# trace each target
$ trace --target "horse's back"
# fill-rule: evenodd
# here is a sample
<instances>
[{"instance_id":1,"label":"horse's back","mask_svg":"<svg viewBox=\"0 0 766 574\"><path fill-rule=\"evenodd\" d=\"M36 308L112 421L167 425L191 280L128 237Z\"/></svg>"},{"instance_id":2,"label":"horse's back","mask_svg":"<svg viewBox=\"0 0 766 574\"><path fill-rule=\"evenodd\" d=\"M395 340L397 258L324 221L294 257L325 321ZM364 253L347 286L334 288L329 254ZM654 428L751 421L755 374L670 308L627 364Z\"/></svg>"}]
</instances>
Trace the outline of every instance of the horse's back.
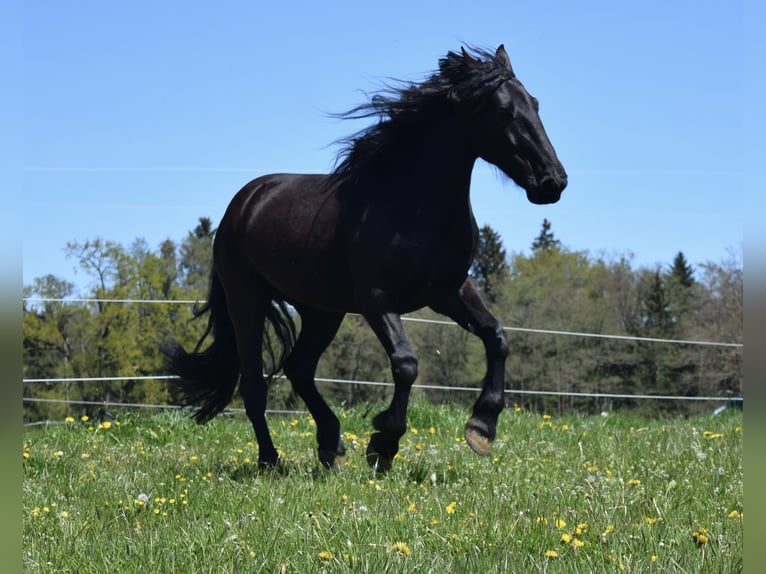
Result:
<instances>
[{"instance_id":1,"label":"horse's back","mask_svg":"<svg viewBox=\"0 0 766 574\"><path fill-rule=\"evenodd\" d=\"M292 302L330 310L345 310L350 304L351 295L346 253L341 238L341 204L337 192L328 184L328 175L304 174L270 174L250 181L232 199L217 231L214 252L216 269L225 273L255 273Z\"/></svg>"}]
</instances>

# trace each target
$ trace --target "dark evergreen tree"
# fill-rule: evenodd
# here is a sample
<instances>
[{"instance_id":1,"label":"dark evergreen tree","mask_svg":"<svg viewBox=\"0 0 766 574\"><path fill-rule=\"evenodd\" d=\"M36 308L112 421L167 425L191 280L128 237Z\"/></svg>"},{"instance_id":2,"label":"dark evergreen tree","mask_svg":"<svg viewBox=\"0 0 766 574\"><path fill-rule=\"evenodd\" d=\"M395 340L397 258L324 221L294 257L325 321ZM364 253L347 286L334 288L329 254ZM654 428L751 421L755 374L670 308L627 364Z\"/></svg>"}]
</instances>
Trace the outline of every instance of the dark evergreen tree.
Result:
<instances>
[{"instance_id":1,"label":"dark evergreen tree","mask_svg":"<svg viewBox=\"0 0 766 574\"><path fill-rule=\"evenodd\" d=\"M688 263L683 253L679 251L675 257L666 278L669 306L673 319L678 325L679 330L687 321L690 310L690 306L693 305L695 281L693 275L693 269Z\"/></svg>"},{"instance_id":2,"label":"dark evergreen tree","mask_svg":"<svg viewBox=\"0 0 766 574\"><path fill-rule=\"evenodd\" d=\"M679 250L673 261L670 275L677 284L685 288L690 288L694 285L693 268L688 263L683 253Z\"/></svg>"},{"instance_id":3,"label":"dark evergreen tree","mask_svg":"<svg viewBox=\"0 0 766 574\"><path fill-rule=\"evenodd\" d=\"M500 236L490 225L485 225L479 229L479 241L476 255L469 272L490 302L495 302L497 294L497 284L507 275L508 269L505 250Z\"/></svg>"},{"instance_id":4,"label":"dark evergreen tree","mask_svg":"<svg viewBox=\"0 0 766 574\"><path fill-rule=\"evenodd\" d=\"M645 336L658 337L667 337L673 335L673 320L666 290L662 276L659 270L655 270L649 276L643 298L643 315L642 319L643 332Z\"/></svg>"},{"instance_id":5,"label":"dark evergreen tree","mask_svg":"<svg viewBox=\"0 0 766 574\"><path fill-rule=\"evenodd\" d=\"M544 218L541 231L537 238L534 240L531 246L533 253L548 252L552 252L561 248L561 242L555 238L553 233L551 230L551 223L546 219Z\"/></svg>"},{"instance_id":6,"label":"dark evergreen tree","mask_svg":"<svg viewBox=\"0 0 766 574\"><path fill-rule=\"evenodd\" d=\"M207 217L200 217L197 226L189 232L180 247L180 269L182 274L184 287L188 288L195 297L204 298L207 292L212 262L212 246L215 233L211 219Z\"/></svg>"}]
</instances>

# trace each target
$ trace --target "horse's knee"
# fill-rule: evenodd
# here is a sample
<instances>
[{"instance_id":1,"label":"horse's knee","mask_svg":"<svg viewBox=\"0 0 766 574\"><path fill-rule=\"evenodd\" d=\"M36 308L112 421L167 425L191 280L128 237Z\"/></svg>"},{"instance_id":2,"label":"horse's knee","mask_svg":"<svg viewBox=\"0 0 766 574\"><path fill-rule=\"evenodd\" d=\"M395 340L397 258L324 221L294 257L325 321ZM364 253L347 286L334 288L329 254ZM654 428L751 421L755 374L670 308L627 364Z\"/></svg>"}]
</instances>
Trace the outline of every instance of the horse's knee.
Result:
<instances>
[{"instance_id":1,"label":"horse's knee","mask_svg":"<svg viewBox=\"0 0 766 574\"><path fill-rule=\"evenodd\" d=\"M494 340L495 352L500 358L504 359L508 356L509 352L508 338L506 332L502 326L498 325L496 326Z\"/></svg>"},{"instance_id":2,"label":"horse's knee","mask_svg":"<svg viewBox=\"0 0 766 574\"><path fill-rule=\"evenodd\" d=\"M411 352L406 353L394 353L391 357L392 372L395 384L410 387L414 382L418 375L418 361L416 356Z\"/></svg>"}]
</instances>

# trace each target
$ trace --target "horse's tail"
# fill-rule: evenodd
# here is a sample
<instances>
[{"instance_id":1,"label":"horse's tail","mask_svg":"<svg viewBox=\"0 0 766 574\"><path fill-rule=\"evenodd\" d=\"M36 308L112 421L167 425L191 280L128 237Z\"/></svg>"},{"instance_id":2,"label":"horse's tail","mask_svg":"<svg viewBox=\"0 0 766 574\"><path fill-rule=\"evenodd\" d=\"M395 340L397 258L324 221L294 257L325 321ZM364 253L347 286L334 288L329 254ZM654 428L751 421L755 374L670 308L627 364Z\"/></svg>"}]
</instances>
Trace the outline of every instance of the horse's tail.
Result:
<instances>
[{"instance_id":1,"label":"horse's tail","mask_svg":"<svg viewBox=\"0 0 766 574\"><path fill-rule=\"evenodd\" d=\"M182 406L196 407L195 420L201 424L209 421L226 408L231 401L238 382L240 369L233 325L229 317L224 291L218 275L213 271L207 301L203 306L195 308L193 317L198 318L209 312L207 328L192 352L188 352L176 341L166 344L161 349L166 358L166 365L169 373L178 377L174 382L181 395L179 401ZM210 334L213 338L212 342L206 349L201 350L203 342Z\"/></svg>"},{"instance_id":2,"label":"horse's tail","mask_svg":"<svg viewBox=\"0 0 766 574\"><path fill-rule=\"evenodd\" d=\"M240 366L234 328L229 315L223 286L217 273L213 270L207 301L204 306L194 309L195 319L209 313L207 327L193 351L188 353L177 341L162 346L162 351L166 358L166 365L169 373L178 377L175 383L181 395L179 401L180 405L196 408L194 419L201 424L208 422L227 407L232 399L239 380ZM270 379L281 370L282 365L292 349L296 336L295 325L283 298L271 295L266 302L265 315L279 344L279 350L275 350L269 330L264 328L263 350L270 360L266 375ZM208 336L212 336L212 343L202 351L202 344Z\"/></svg>"}]
</instances>

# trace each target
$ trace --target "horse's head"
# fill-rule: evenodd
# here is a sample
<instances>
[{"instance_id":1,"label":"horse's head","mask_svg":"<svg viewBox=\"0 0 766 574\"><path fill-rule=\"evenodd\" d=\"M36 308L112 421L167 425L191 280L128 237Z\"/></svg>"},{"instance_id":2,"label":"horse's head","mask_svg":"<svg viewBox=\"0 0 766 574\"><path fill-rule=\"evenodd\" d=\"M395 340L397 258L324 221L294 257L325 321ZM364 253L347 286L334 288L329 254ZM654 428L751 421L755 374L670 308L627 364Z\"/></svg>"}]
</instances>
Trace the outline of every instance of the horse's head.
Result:
<instances>
[{"instance_id":1,"label":"horse's head","mask_svg":"<svg viewBox=\"0 0 766 574\"><path fill-rule=\"evenodd\" d=\"M479 157L497 166L518 185L526 190L529 201L536 204L554 203L559 200L561 193L567 184L567 175L546 133L538 113L538 102L527 91L513 73L507 53L502 45L496 51L494 63L504 69L501 80L492 94L487 96L483 105L474 111L473 119L472 138L475 151ZM482 64L463 50L464 65L469 67Z\"/></svg>"}]
</instances>

